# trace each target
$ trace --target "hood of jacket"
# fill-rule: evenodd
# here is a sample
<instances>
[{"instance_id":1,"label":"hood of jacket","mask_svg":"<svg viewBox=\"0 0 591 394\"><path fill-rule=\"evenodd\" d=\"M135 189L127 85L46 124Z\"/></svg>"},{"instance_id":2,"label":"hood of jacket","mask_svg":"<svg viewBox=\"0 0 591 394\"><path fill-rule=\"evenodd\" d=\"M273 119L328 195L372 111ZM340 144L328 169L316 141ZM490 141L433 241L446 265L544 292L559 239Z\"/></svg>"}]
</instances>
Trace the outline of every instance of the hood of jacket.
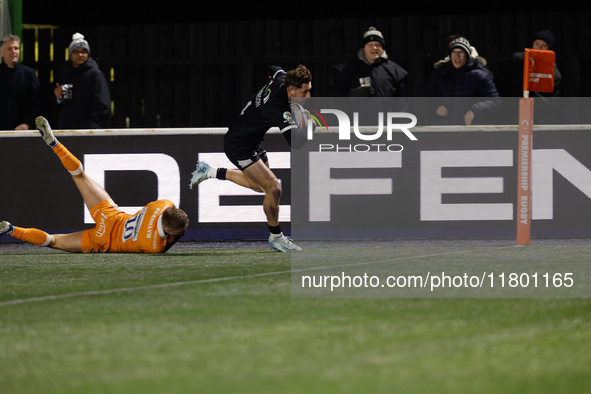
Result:
<instances>
[{"instance_id":1,"label":"hood of jacket","mask_svg":"<svg viewBox=\"0 0 591 394\"><path fill-rule=\"evenodd\" d=\"M95 60L93 58L89 57L87 61L83 64L78 67L73 67L71 61L68 62L69 66L69 71L72 72L82 72L86 71L90 69L99 69L99 67Z\"/></svg>"}]
</instances>

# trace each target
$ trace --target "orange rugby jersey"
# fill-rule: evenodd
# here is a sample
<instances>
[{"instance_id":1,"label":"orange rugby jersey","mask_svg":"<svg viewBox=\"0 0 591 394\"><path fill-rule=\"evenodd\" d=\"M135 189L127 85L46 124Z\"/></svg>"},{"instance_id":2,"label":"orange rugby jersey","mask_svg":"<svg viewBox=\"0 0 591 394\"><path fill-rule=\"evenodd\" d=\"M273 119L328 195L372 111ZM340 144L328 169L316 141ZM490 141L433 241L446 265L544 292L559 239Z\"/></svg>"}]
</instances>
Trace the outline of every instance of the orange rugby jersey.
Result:
<instances>
[{"instance_id":1,"label":"orange rugby jersey","mask_svg":"<svg viewBox=\"0 0 591 394\"><path fill-rule=\"evenodd\" d=\"M170 200L158 200L148 204L137 213L131 216L126 220L119 223L113 230L111 237L111 245L108 251L113 252L158 253L166 251L166 236L162 229L162 214L164 210L175 205Z\"/></svg>"}]
</instances>

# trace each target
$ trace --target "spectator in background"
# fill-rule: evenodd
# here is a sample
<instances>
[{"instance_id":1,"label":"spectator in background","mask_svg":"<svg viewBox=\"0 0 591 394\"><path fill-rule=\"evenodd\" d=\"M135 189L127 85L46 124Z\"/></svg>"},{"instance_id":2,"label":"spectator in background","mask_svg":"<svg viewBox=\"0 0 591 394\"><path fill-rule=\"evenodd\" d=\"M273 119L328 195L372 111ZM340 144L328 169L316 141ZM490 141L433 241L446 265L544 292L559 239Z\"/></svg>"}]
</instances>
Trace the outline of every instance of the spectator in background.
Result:
<instances>
[{"instance_id":1,"label":"spectator in background","mask_svg":"<svg viewBox=\"0 0 591 394\"><path fill-rule=\"evenodd\" d=\"M19 63L20 53L20 38L15 35L6 35L0 43L0 52L2 59L0 66L0 130L25 130L34 129L34 119L39 110L39 88L40 84L35 72L32 68L23 65Z\"/></svg>"},{"instance_id":2,"label":"spectator in background","mask_svg":"<svg viewBox=\"0 0 591 394\"><path fill-rule=\"evenodd\" d=\"M524 51L514 53L510 66L508 77L501 87L501 92L504 97L523 97L523 87ZM555 40L553 34L548 30L542 30L534 35L531 48L538 50L553 50ZM561 75L557 67L555 65L554 86L554 91L550 93L540 92L530 92L530 97L535 97L539 98L546 97L557 97L560 95Z\"/></svg>"},{"instance_id":3,"label":"spectator in background","mask_svg":"<svg viewBox=\"0 0 591 394\"><path fill-rule=\"evenodd\" d=\"M475 47L474 46L470 46L471 53L471 57L479 60L482 64L485 71L490 75L493 80L494 78L492 73L487 67L487 61L484 57L480 56ZM450 56L448 55L440 60L434 63L435 72L441 71L443 69L440 66L450 61ZM452 43L455 39L463 37L463 36L459 34L455 34L447 37L447 47L448 51Z\"/></svg>"},{"instance_id":4,"label":"spectator in background","mask_svg":"<svg viewBox=\"0 0 591 394\"><path fill-rule=\"evenodd\" d=\"M406 82L407 71L389 59L384 49L385 41L382 33L372 26L363 34L362 45L356 56L335 66L339 73L335 76L330 92L332 97L407 97Z\"/></svg>"},{"instance_id":5,"label":"spectator in background","mask_svg":"<svg viewBox=\"0 0 591 394\"><path fill-rule=\"evenodd\" d=\"M440 72L433 73L425 89L425 96L438 98L431 109L435 114L436 124L461 124L470 125L484 117L489 112L497 108L500 104L499 95L490 75L484 69L480 60L473 58L470 42L465 38L461 37L452 41L449 50L450 61L442 63ZM484 100L470 98L489 98Z\"/></svg>"},{"instance_id":6,"label":"spectator in background","mask_svg":"<svg viewBox=\"0 0 591 394\"><path fill-rule=\"evenodd\" d=\"M75 33L69 48L69 54L71 67L55 86L54 93L61 108L61 113L58 128L63 129L94 129L104 127L110 111L110 96L106 79L94 59L90 58L90 46L81 33Z\"/></svg>"}]
</instances>

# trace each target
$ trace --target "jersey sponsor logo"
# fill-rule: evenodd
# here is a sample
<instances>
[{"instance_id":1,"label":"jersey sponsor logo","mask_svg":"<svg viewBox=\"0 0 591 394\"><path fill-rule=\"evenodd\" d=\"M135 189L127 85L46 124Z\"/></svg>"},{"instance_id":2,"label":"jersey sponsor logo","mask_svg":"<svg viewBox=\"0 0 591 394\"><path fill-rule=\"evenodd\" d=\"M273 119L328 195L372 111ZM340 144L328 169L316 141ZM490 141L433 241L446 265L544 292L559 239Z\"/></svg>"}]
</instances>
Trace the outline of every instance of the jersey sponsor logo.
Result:
<instances>
[{"instance_id":1,"label":"jersey sponsor logo","mask_svg":"<svg viewBox=\"0 0 591 394\"><path fill-rule=\"evenodd\" d=\"M100 238L101 237L105 234L106 228L105 220L108 218L104 213L101 213L101 218L99 224L97 228L96 236Z\"/></svg>"},{"instance_id":2,"label":"jersey sponsor logo","mask_svg":"<svg viewBox=\"0 0 591 394\"><path fill-rule=\"evenodd\" d=\"M290 111L285 111L283 114L284 123L288 124L290 126L281 130L281 132L283 132L289 129L294 128L298 128L298 127Z\"/></svg>"}]
</instances>

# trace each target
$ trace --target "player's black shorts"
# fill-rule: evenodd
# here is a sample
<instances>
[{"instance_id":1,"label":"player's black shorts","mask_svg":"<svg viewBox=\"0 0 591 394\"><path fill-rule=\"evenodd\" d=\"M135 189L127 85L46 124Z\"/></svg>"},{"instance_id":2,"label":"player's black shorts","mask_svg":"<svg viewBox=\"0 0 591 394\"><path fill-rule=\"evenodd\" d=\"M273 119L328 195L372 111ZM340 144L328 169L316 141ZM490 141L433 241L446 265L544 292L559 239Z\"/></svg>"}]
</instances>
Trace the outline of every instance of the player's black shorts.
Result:
<instances>
[{"instance_id":1,"label":"player's black shorts","mask_svg":"<svg viewBox=\"0 0 591 394\"><path fill-rule=\"evenodd\" d=\"M224 151L229 160L241 171L258 161L261 160L265 163L268 161L267 153L261 140L260 145L253 150L252 147L240 146L240 144L233 141L227 135L224 139Z\"/></svg>"}]
</instances>

